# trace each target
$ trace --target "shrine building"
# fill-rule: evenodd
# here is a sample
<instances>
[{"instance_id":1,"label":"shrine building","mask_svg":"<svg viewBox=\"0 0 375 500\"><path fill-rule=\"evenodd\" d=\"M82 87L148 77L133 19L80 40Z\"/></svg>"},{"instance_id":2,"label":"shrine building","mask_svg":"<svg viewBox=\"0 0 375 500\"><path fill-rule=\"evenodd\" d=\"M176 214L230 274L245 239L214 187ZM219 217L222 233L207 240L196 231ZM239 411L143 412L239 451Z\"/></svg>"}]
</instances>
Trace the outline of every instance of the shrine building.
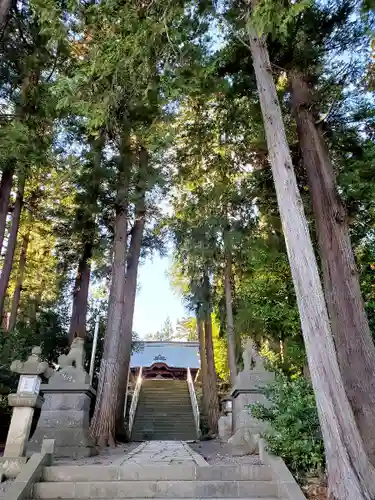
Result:
<instances>
[{"instance_id":1,"label":"shrine building","mask_svg":"<svg viewBox=\"0 0 375 500\"><path fill-rule=\"evenodd\" d=\"M200 367L199 342L154 341L141 341L137 342L131 358L130 370L134 380L142 367L142 377L145 379L161 379L186 380L187 376L187 371L189 368L194 381Z\"/></svg>"}]
</instances>

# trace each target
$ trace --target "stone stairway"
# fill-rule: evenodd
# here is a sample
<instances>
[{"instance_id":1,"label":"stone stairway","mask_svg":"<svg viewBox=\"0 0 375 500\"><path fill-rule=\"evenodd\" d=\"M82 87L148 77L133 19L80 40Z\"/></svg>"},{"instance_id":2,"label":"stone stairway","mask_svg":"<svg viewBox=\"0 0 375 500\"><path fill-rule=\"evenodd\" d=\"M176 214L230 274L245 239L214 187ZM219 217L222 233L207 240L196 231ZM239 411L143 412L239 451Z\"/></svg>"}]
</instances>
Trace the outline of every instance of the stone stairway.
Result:
<instances>
[{"instance_id":1,"label":"stone stairway","mask_svg":"<svg viewBox=\"0 0 375 500\"><path fill-rule=\"evenodd\" d=\"M156 498L161 499L223 499L274 500L281 498L278 494L278 485L272 478L270 468L264 465L218 466L197 466L184 464L178 465L153 466L129 465L118 467L113 466L91 465L72 466L68 465L45 467L41 482L34 484L32 499L54 500L58 499L69 500L77 499L82 500L95 500L146 499Z\"/></svg>"},{"instance_id":2,"label":"stone stairway","mask_svg":"<svg viewBox=\"0 0 375 500\"><path fill-rule=\"evenodd\" d=\"M179 440L186 441L198 439L187 382L179 380L148 380L143 380L131 437L133 441L154 440Z\"/></svg>"}]
</instances>

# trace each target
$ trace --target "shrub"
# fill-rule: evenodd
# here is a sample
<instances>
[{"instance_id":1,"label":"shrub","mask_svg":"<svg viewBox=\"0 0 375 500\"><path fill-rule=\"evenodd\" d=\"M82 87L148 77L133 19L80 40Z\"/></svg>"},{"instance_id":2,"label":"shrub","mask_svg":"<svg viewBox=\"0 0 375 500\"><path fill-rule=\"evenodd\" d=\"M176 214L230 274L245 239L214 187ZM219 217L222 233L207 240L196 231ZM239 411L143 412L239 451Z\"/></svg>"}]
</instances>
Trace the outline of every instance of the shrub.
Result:
<instances>
[{"instance_id":1,"label":"shrub","mask_svg":"<svg viewBox=\"0 0 375 500\"><path fill-rule=\"evenodd\" d=\"M284 375L278 374L275 381L263 390L272 406L268 408L259 404L249 406L252 416L270 422L271 430L265 434L271 452L282 457L296 478L301 481L308 475L320 475L324 467L324 449L313 390L310 383L304 377L300 376L290 380Z\"/></svg>"},{"instance_id":2,"label":"shrub","mask_svg":"<svg viewBox=\"0 0 375 500\"><path fill-rule=\"evenodd\" d=\"M49 361L56 361L59 354L61 354L67 345L67 336L61 324L61 319L58 314L49 310L40 312L37 319L30 321L22 321L18 322L16 328L10 332L1 331L0 340L0 393L6 395L11 391L15 391L20 375L10 372L10 363L16 359L26 360L30 354L33 346L42 346L42 358ZM6 407L7 403L6 398L3 398L0 406Z\"/></svg>"}]
</instances>

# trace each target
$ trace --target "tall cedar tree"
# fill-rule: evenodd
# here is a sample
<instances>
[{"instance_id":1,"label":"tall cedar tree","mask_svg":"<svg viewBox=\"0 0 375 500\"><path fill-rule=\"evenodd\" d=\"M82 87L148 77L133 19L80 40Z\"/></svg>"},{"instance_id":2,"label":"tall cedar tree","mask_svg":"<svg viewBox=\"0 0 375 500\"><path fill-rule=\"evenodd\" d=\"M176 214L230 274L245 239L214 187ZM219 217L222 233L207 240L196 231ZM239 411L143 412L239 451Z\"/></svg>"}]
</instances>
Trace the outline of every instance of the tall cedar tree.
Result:
<instances>
[{"instance_id":1,"label":"tall cedar tree","mask_svg":"<svg viewBox=\"0 0 375 500\"><path fill-rule=\"evenodd\" d=\"M125 405L128 385L128 375L130 364L131 347L135 301L136 297L138 269L142 246L142 242L146 218L146 184L142 178L146 176L148 167L149 157L148 152L145 147L141 146L139 154L139 175L136 183L134 224L130 232L131 236L127 259L125 288L124 295L124 306L121 324L121 344L124 345L125 353L125 357L121 369L119 392L116 401L116 434L120 436L123 434L124 416Z\"/></svg>"},{"instance_id":2,"label":"tall cedar tree","mask_svg":"<svg viewBox=\"0 0 375 500\"><path fill-rule=\"evenodd\" d=\"M318 409L325 447L330 491L333 498L352 500L369 500L375 496L375 471L368 459L342 380L320 278L301 198L298 189L281 113L267 48L264 36L259 36L250 18L247 27L263 118L270 160L293 280L295 288L308 361Z\"/></svg>"},{"instance_id":3,"label":"tall cedar tree","mask_svg":"<svg viewBox=\"0 0 375 500\"><path fill-rule=\"evenodd\" d=\"M4 238L6 230L7 217L9 212L10 197L13 183L14 169L14 165L6 165L2 173L0 185L0 252L3 247Z\"/></svg>"},{"instance_id":4,"label":"tall cedar tree","mask_svg":"<svg viewBox=\"0 0 375 500\"><path fill-rule=\"evenodd\" d=\"M121 140L118 167L118 189L116 199L116 213L114 225L113 257L108 312L103 354L101 362L95 409L89 430L94 440L100 446L115 446L116 408L116 401L120 390L122 369L126 358L126 345L121 344L121 326L124 302L127 246L128 206L129 180L132 161L130 130L126 127Z\"/></svg>"},{"instance_id":5,"label":"tall cedar tree","mask_svg":"<svg viewBox=\"0 0 375 500\"><path fill-rule=\"evenodd\" d=\"M375 348L370 329L361 292L358 272L350 239L348 215L340 195L330 154L324 134L330 132L320 119L319 95L316 86L322 71L321 61L329 45L341 45L341 51L361 40L361 30L352 18L355 4L349 1L342 1L334 8L322 8L312 7L305 12L299 29L298 44L288 43L292 49L287 52L292 61L285 61L288 71L292 107L297 126L297 132L311 198L319 250L325 296L340 369L346 392L354 414L368 456L375 467L375 436L372 431L375 427Z\"/></svg>"}]
</instances>

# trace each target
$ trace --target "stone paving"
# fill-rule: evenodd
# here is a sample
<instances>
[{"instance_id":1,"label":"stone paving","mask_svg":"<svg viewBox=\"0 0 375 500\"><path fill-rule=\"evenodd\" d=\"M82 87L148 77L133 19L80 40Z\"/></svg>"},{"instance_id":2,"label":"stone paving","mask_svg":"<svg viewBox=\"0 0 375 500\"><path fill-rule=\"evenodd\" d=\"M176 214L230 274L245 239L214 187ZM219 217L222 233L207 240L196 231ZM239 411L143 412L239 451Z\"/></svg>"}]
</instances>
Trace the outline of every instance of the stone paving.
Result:
<instances>
[{"instance_id":1,"label":"stone paving","mask_svg":"<svg viewBox=\"0 0 375 500\"><path fill-rule=\"evenodd\" d=\"M155 466L176 465L184 465L209 466L209 465L200 454L191 449L187 443L180 441L149 441L143 443L114 464L119 466L126 465L151 465Z\"/></svg>"}]
</instances>

